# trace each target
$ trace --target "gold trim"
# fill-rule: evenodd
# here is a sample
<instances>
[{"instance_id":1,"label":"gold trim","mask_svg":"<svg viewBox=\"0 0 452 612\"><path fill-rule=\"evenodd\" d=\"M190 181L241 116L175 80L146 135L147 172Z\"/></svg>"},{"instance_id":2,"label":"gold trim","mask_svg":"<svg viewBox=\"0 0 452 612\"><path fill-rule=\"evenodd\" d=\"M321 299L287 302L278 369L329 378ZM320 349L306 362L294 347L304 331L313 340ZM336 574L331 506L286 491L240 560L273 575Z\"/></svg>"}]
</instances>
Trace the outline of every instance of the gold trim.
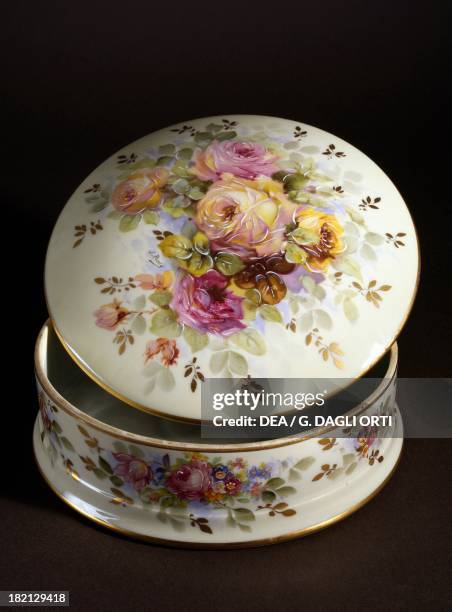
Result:
<instances>
[{"instance_id":1,"label":"gold trim","mask_svg":"<svg viewBox=\"0 0 452 612\"><path fill-rule=\"evenodd\" d=\"M35 347L35 370L37 379L46 393L58 407L71 416L86 423L95 429L120 440L130 441L141 445L185 452L199 452L220 453L254 451L277 448L294 444L313 438L322 437L330 431L335 430L334 425L315 429L305 436L299 436L295 435L281 438L244 444L224 444L216 445L205 443L176 442L158 439L130 433L126 431L104 423L78 409L65 399L51 384L41 363L40 353L44 340L44 336L52 329L49 319L42 328L38 336ZM369 397L346 414L351 416L360 414L381 397L393 382L396 374L398 351L396 343L391 346L390 360L386 374L381 383Z\"/></svg>"},{"instance_id":2,"label":"gold trim","mask_svg":"<svg viewBox=\"0 0 452 612\"><path fill-rule=\"evenodd\" d=\"M250 540L233 543L183 542L141 534L112 525L96 517L81 509L75 504L62 495L44 473L39 462L33 445L33 455L39 472L46 483L54 494L68 506L87 519L117 534L133 539L175 548L220 550L250 548L276 544L303 537L322 530L347 518L360 509L377 496L389 481L395 472L400 462L403 448L403 438L402 445L396 461L390 472L374 491L347 510L331 518L314 525L292 532L278 536L256 540Z\"/></svg>"},{"instance_id":3,"label":"gold trim","mask_svg":"<svg viewBox=\"0 0 452 612\"><path fill-rule=\"evenodd\" d=\"M170 420L193 424L201 424L201 420L169 414L147 406L128 398L111 387L92 371L89 367L65 341L54 320L47 295L46 277L48 253L50 246L51 238L47 247L44 277L44 292L46 304L53 327L64 348L80 368L97 384L104 390L126 404L143 412ZM378 168L394 187L405 206L413 226L417 250L417 265L416 280L410 303L402 320L389 343L385 345L379 354L366 369L359 373L355 378L360 378L366 375L378 362L393 345L398 338L410 315L418 292L421 268L420 247L418 232L414 220L406 203L400 192L385 171L362 151L346 141L342 141L350 147L354 148L367 158ZM263 115L227 115L231 117L260 117L273 120L294 121L290 119ZM196 118L193 120L213 120L222 116L214 116L203 118ZM307 128L323 129L303 123ZM156 131L164 130L172 126L167 126ZM57 219L63 214L64 206Z\"/></svg>"}]
</instances>

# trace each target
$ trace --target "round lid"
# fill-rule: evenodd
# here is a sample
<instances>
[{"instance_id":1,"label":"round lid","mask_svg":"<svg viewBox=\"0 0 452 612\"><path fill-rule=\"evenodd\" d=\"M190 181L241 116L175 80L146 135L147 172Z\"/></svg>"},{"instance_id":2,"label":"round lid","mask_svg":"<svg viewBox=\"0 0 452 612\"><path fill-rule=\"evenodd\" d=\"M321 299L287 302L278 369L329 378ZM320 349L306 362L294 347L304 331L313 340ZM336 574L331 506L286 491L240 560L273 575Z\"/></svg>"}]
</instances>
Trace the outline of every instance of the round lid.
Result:
<instances>
[{"instance_id":1,"label":"round lid","mask_svg":"<svg viewBox=\"0 0 452 612\"><path fill-rule=\"evenodd\" d=\"M376 164L353 146L322 130L285 119L242 115L199 119L164 129L138 140L101 164L72 195L56 223L47 254L45 281L49 311L59 337L79 366L104 388L135 407L170 418L199 421L201 414L201 387L206 377L220 377L353 379L364 374L394 342L408 316L417 286L419 259L416 231L406 206L395 186Z\"/></svg>"}]
</instances>

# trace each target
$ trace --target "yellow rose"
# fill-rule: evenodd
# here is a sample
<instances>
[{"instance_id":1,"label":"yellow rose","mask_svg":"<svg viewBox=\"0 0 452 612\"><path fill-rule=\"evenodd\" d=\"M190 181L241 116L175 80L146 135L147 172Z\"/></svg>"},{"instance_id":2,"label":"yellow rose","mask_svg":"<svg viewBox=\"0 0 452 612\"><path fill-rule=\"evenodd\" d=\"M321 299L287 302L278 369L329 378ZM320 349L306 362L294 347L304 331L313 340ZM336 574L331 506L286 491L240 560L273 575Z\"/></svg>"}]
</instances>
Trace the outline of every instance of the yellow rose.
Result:
<instances>
[{"instance_id":1,"label":"yellow rose","mask_svg":"<svg viewBox=\"0 0 452 612\"><path fill-rule=\"evenodd\" d=\"M286 225L294 220L296 206L286 198L281 184L265 176L252 180L237 178L225 172L219 181L215 182L204 196L198 203L195 221L199 229L206 234L214 251L226 250L242 256L260 256L269 255L280 251Z\"/></svg>"},{"instance_id":2,"label":"yellow rose","mask_svg":"<svg viewBox=\"0 0 452 612\"><path fill-rule=\"evenodd\" d=\"M169 175L168 169L158 167L151 170L139 170L132 174L125 180L118 184L114 190L112 196L112 204L118 211L130 215L136 215L144 211L145 209L154 207L158 205L162 196L161 189L167 182Z\"/></svg>"},{"instance_id":3,"label":"yellow rose","mask_svg":"<svg viewBox=\"0 0 452 612\"><path fill-rule=\"evenodd\" d=\"M322 271L326 269L334 258L345 250L345 246L341 239L344 230L335 216L315 209L311 207L307 207L300 210L296 213L295 220L297 228L291 232L291 244L293 248L294 242L299 250L303 251L301 258L307 267L314 271Z\"/></svg>"}]
</instances>

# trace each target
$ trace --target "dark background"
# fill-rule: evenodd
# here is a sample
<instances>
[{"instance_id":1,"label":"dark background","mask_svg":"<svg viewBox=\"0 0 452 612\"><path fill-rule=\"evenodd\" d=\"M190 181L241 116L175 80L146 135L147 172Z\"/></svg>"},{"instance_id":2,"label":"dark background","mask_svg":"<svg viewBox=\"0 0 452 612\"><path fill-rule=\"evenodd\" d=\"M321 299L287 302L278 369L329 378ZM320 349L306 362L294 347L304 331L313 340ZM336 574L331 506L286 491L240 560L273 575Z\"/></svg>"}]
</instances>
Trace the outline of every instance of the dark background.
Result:
<instances>
[{"instance_id":1,"label":"dark background","mask_svg":"<svg viewBox=\"0 0 452 612\"><path fill-rule=\"evenodd\" d=\"M36 474L31 455L31 430L36 411L32 365L33 341L46 317L42 281L45 250L55 219L70 194L92 169L122 146L160 127L202 116L239 113L274 115L310 124L330 131L360 148L388 173L408 203L419 232L423 265L418 298L400 340L400 376L451 376L450 287L451 204L450 199L452 150L447 132L450 103L448 96L451 10L448 2L359 1L238 2L60 2L15 2L2 6L2 73L4 180L2 215L4 241L15 233L4 259L3 281L9 297L1 331L14 332L10 343L1 335L13 372L20 380L20 398L3 407L12 420L3 433L16 441L14 451L2 450L0 589L70 589L74 609L140 608L247 609L424 609L452 605L448 588L451 536L450 441L408 440L400 467L388 486L371 504L346 521L311 537L265 549L223 552L173 550L127 541L87 524L55 499Z\"/></svg>"}]
</instances>

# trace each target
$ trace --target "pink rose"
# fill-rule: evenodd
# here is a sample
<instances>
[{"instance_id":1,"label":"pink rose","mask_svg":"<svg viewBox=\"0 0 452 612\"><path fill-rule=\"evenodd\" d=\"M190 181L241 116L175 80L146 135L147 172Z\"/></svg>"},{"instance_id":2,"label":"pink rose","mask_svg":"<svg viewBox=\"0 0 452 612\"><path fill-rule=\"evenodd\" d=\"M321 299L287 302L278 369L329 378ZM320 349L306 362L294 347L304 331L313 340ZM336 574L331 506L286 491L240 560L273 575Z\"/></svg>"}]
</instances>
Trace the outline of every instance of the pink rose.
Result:
<instances>
[{"instance_id":1,"label":"pink rose","mask_svg":"<svg viewBox=\"0 0 452 612\"><path fill-rule=\"evenodd\" d=\"M128 483L132 484L135 489L139 491L148 485L153 478L153 474L152 470L144 461L126 453L114 453L113 455L118 462L114 469L114 473Z\"/></svg>"},{"instance_id":2,"label":"pink rose","mask_svg":"<svg viewBox=\"0 0 452 612\"><path fill-rule=\"evenodd\" d=\"M201 332L205 332L227 336L245 328L244 324L239 320L243 318L242 298L226 290L228 280L215 270L210 270L198 278L182 272L177 279L171 306L178 314L180 321Z\"/></svg>"},{"instance_id":3,"label":"pink rose","mask_svg":"<svg viewBox=\"0 0 452 612\"><path fill-rule=\"evenodd\" d=\"M114 330L117 325L129 314L129 311L121 306L121 302L115 299L113 302L102 306L93 313L96 318L96 325L104 329L110 330Z\"/></svg>"},{"instance_id":4,"label":"pink rose","mask_svg":"<svg viewBox=\"0 0 452 612\"><path fill-rule=\"evenodd\" d=\"M222 173L230 173L238 177L252 179L258 176L270 176L279 170L274 163L277 157L269 152L266 148L259 144L253 143L232 141L214 142L204 151L196 151L194 157L195 164L194 173L202 180L216 181Z\"/></svg>"},{"instance_id":5,"label":"pink rose","mask_svg":"<svg viewBox=\"0 0 452 612\"><path fill-rule=\"evenodd\" d=\"M177 363L177 359L179 355L179 351L175 340L170 340L166 338L159 338L147 342L145 350L145 363L159 354L161 355L161 359L164 366L168 367Z\"/></svg>"},{"instance_id":6,"label":"pink rose","mask_svg":"<svg viewBox=\"0 0 452 612\"><path fill-rule=\"evenodd\" d=\"M197 460L192 460L190 463L178 466L168 477L165 484L167 489L182 499L191 500L200 500L205 492L211 487L211 481L210 477L211 469L207 463Z\"/></svg>"}]
</instances>

